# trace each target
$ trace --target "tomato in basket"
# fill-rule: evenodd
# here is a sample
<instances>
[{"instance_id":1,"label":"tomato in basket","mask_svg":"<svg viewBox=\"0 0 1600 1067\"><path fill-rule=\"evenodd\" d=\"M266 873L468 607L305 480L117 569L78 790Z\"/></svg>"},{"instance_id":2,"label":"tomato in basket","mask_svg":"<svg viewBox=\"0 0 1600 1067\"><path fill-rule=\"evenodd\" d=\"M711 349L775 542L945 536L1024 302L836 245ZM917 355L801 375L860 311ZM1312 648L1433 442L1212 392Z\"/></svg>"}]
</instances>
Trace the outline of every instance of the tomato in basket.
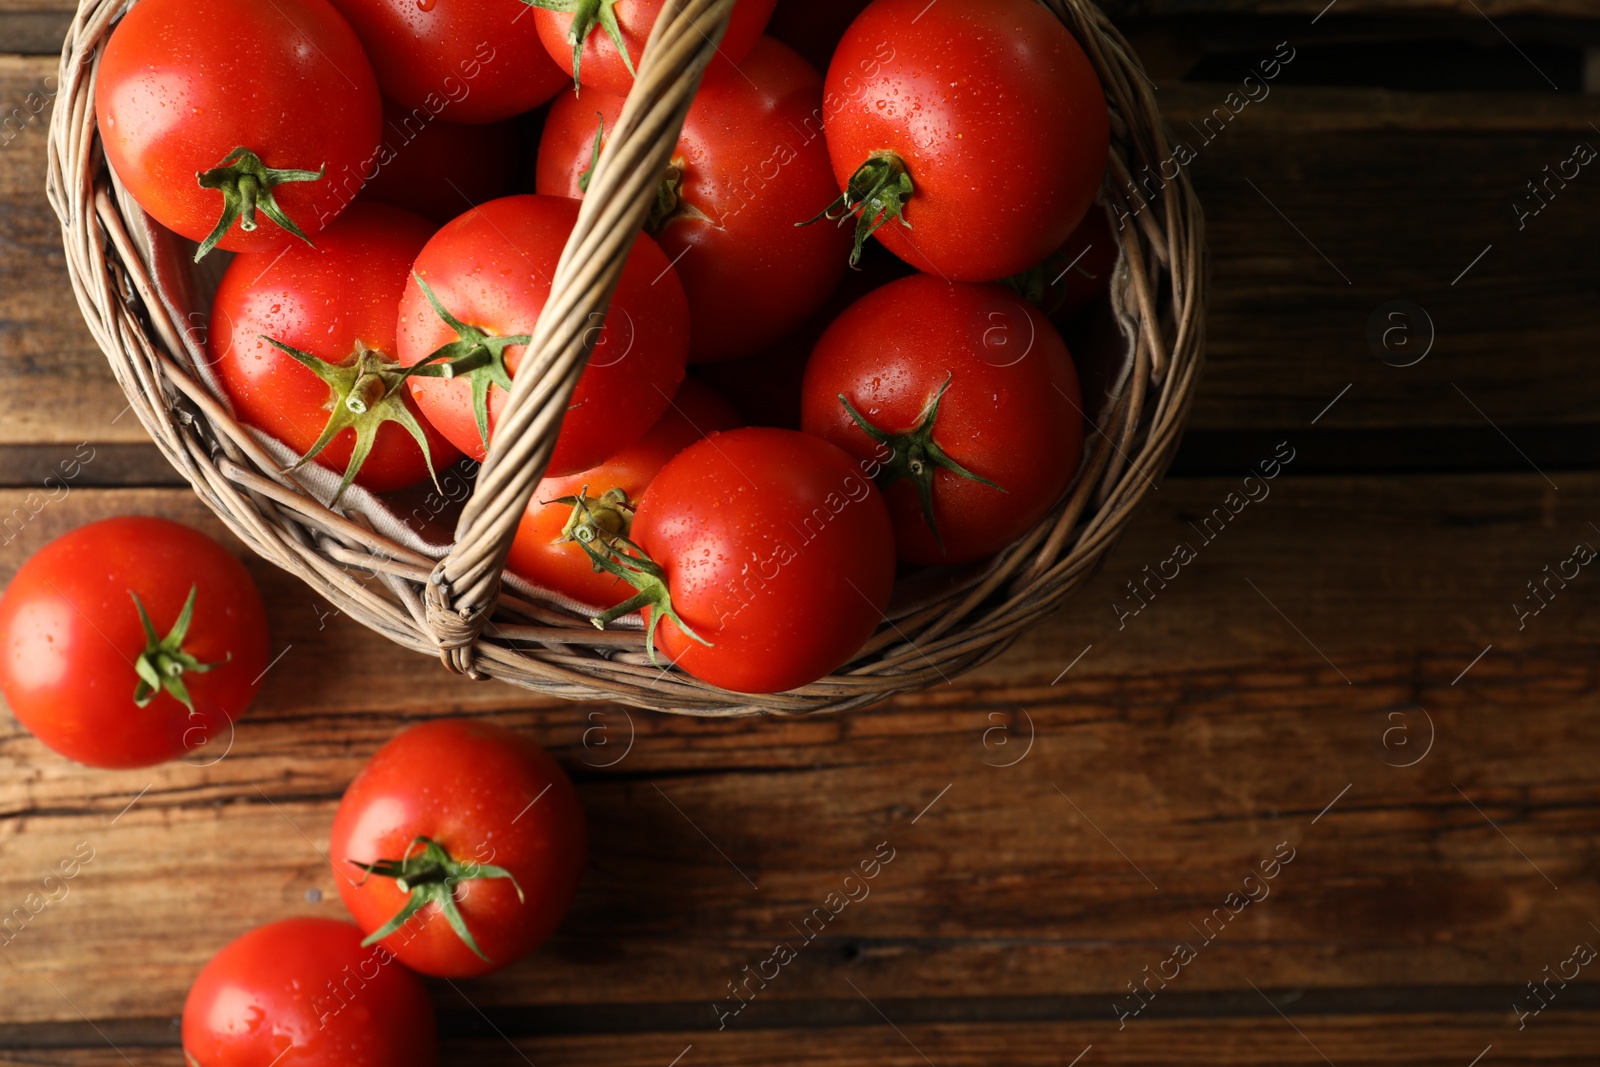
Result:
<instances>
[{"instance_id":1,"label":"tomato in basket","mask_svg":"<svg viewBox=\"0 0 1600 1067\"><path fill-rule=\"evenodd\" d=\"M890 454L877 476L893 517L900 560L924 564L966 562L990 556L1023 535L1054 506L1076 473L1082 452L1085 419L1076 369L1057 330L1042 312L1005 287L947 282L917 274L878 289L851 306L824 334L807 365L802 395L802 427L861 459Z\"/></svg>"},{"instance_id":2,"label":"tomato in basket","mask_svg":"<svg viewBox=\"0 0 1600 1067\"><path fill-rule=\"evenodd\" d=\"M694 100L646 227L676 265L691 307L691 360L731 359L759 352L798 328L827 301L845 271L849 234L832 227L796 227L808 206L831 197L835 188L822 128L821 76L788 47L763 36L740 64L741 75L706 83ZM581 198L605 131L614 129L624 98L597 92L562 95L551 108L539 150L537 186L540 193Z\"/></svg>"},{"instance_id":3,"label":"tomato in basket","mask_svg":"<svg viewBox=\"0 0 1600 1067\"><path fill-rule=\"evenodd\" d=\"M632 584L639 593L595 619L602 626L631 611L643 609L652 661L677 666L703 681L740 693L770 693L796 689L817 680L851 660L885 617L895 573L893 534L887 509L871 478L875 462L861 463L822 438L776 428L746 428L713 435L681 453L655 476L638 507L629 536L602 537L583 544L601 566Z\"/></svg>"},{"instance_id":4,"label":"tomato in basket","mask_svg":"<svg viewBox=\"0 0 1600 1067\"><path fill-rule=\"evenodd\" d=\"M581 86L625 96L631 88L646 43L666 0L521 0L535 8L538 31L551 58ZM776 0L737 0L728 27L704 76L707 83L734 74L771 17Z\"/></svg>"},{"instance_id":5,"label":"tomato in basket","mask_svg":"<svg viewBox=\"0 0 1600 1067\"><path fill-rule=\"evenodd\" d=\"M561 252L577 220L580 202L560 197L530 195L503 198L473 209L440 229L418 256L400 304L399 359L408 368L432 359L432 367L415 372L408 382L427 419L465 454L481 460L546 300ZM606 315L594 317L594 348L569 403L546 473L554 477L590 469L638 440L667 409L684 376L689 340L689 313L682 287L667 256L648 235L637 237ZM430 369L451 377L422 377Z\"/></svg>"},{"instance_id":6,"label":"tomato in basket","mask_svg":"<svg viewBox=\"0 0 1600 1067\"><path fill-rule=\"evenodd\" d=\"M384 102L384 142L374 176L363 184L362 198L405 208L441 226L471 207L512 193L519 157L519 125L515 120L470 125L434 118L423 108L408 109L389 101Z\"/></svg>"},{"instance_id":7,"label":"tomato in basket","mask_svg":"<svg viewBox=\"0 0 1600 1067\"><path fill-rule=\"evenodd\" d=\"M740 426L742 420L730 404L710 388L690 378L683 383L668 410L642 439L593 469L575 475L541 480L521 521L507 560L507 570L533 583L597 608L609 608L629 598L636 592L630 584L595 565L578 542L620 533L626 536L631 527L633 511L647 486L662 467L682 450L712 433ZM581 521L574 523L575 506L582 501Z\"/></svg>"},{"instance_id":8,"label":"tomato in basket","mask_svg":"<svg viewBox=\"0 0 1600 1067\"><path fill-rule=\"evenodd\" d=\"M364 944L386 949L407 966L422 973L449 978L480 976L515 962L549 937L571 904L587 855L587 830L579 797L564 771L541 747L500 725L449 718L415 726L386 743L348 787L336 814L329 844L333 874L345 904L366 936Z\"/></svg>"},{"instance_id":9,"label":"tomato in basket","mask_svg":"<svg viewBox=\"0 0 1600 1067\"><path fill-rule=\"evenodd\" d=\"M353 27L368 52L383 94L409 109L420 109L451 122L472 124L494 122L526 112L546 102L567 84L567 76L546 54L531 11L513 0L332 0Z\"/></svg>"},{"instance_id":10,"label":"tomato in basket","mask_svg":"<svg viewBox=\"0 0 1600 1067\"><path fill-rule=\"evenodd\" d=\"M816 221L855 222L857 250L871 235L917 269L954 281L995 281L1026 270L1059 248L1084 216L1103 180L1109 152L1109 116L1100 80L1082 48L1053 13L1035 0L877 0L852 23L832 60L825 87L826 136L841 196Z\"/></svg>"},{"instance_id":11,"label":"tomato in basket","mask_svg":"<svg viewBox=\"0 0 1600 1067\"><path fill-rule=\"evenodd\" d=\"M111 167L141 207L162 225L200 244L197 260L215 247L244 252L275 251L322 229L350 203L342 184L372 163L380 139L381 105L375 76L354 32L328 0L275 0L267 5L241 0L139 0L113 31L98 67L94 101L100 134Z\"/></svg>"},{"instance_id":12,"label":"tomato in basket","mask_svg":"<svg viewBox=\"0 0 1600 1067\"><path fill-rule=\"evenodd\" d=\"M1006 284L1038 306L1059 326L1087 307L1107 291L1120 250L1120 242L1112 230L1109 215L1097 206L1092 208L1062 247L1033 268L1005 280Z\"/></svg>"},{"instance_id":13,"label":"tomato in basket","mask_svg":"<svg viewBox=\"0 0 1600 1067\"><path fill-rule=\"evenodd\" d=\"M834 51L850 24L869 4L871 0L779 0L767 29L768 34L792 47L810 62L824 70L828 66Z\"/></svg>"},{"instance_id":14,"label":"tomato in basket","mask_svg":"<svg viewBox=\"0 0 1600 1067\"><path fill-rule=\"evenodd\" d=\"M0 688L17 720L53 751L85 765L108 768L145 767L192 753L212 764L228 752L236 723L256 696L268 665L268 632L262 600L243 564L216 541L189 527L157 517L127 516L87 524L49 543L20 567L0 599Z\"/></svg>"},{"instance_id":15,"label":"tomato in basket","mask_svg":"<svg viewBox=\"0 0 1600 1067\"><path fill-rule=\"evenodd\" d=\"M302 457L296 466L312 461L344 476L338 494L353 482L378 493L413 485L455 462L460 454L419 412L397 360L396 319L412 263L433 232L433 225L416 215L384 204L356 203L322 234L317 248L291 247L280 253L239 254L228 267L214 299L208 341L212 367L241 420L278 438Z\"/></svg>"}]
</instances>

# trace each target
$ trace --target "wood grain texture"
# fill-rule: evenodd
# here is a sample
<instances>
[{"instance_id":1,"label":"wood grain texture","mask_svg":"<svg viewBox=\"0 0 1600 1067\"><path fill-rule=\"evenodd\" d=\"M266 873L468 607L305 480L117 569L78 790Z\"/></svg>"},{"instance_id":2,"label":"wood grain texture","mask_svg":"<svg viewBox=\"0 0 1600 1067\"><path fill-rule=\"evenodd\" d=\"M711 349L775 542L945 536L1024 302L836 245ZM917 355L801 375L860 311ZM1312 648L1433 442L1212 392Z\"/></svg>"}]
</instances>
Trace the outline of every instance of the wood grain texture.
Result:
<instances>
[{"instance_id":1,"label":"wood grain texture","mask_svg":"<svg viewBox=\"0 0 1600 1067\"><path fill-rule=\"evenodd\" d=\"M1171 553L1170 543L1233 487L1212 479L1166 485L1084 598L981 674L867 711L818 721L706 723L543 702L501 685L471 685L334 619L315 637L316 607L295 582L255 564L279 641L294 640L220 763L107 774L69 766L14 729L0 744L9 772L0 782L0 912L19 905L47 869L85 842L96 852L67 897L36 915L4 949L0 982L11 1023L73 1020L63 994L89 1018L151 1018L176 1012L193 973L220 944L253 925L290 914L342 914L321 852L342 787L377 746L408 722L457 711L490 714L549 745L579 781L594 831L593 858L577 908L556 938L529 962L461 988L481 1006L680 1003L684 1026L714 1026L713 1002L785 939L883 842L896 851L865 899L844 909L744 1014L758 1021L765 1003L835 999L855 984L897 998L1080 996L1112 1017L1114 997L1172 953L1281 841L1297 851L1265 900L1244 910L1173 986L1174 996L1246 988L1351 988L1447 982L1512 989L1565 956L1600 910L1600 817L1592 787L1600 614L1574 591L1517 631L1509 603L1544 564L1566 558L1600 504L1600 477L1565 475L1558 495L1536 477L1278 480L1122 631L1109 605L1121 580ZM41 512L4 551L7 571L51 535L102 514L140 510L202 520L183 492L79 490ZM1422 750L1429 720L1437 741L1416 768L1393 768ZM1457 685L1451 683L1489 641L1496 645ZM1054 687L1049 683L1091 642L1095 647Z\"/></svg>"},{"instance_id":2,"label":"wood grain texture","mask_svg":"<svg viewBox=\"0 0 1600 1067\"><path fill-rule=\"evenodd\" d=\"M1588 210L1587 171L1519 232L1512 206L1524 184L1566 157L1578 139L1600 143L1591 102L1564 95L1398 94L1375 90L1279 89L1233 118L1206 144L1194 128L1226 100L1227 85L1168 84L1161 97L1177 136L1189 138L1199 157L1191 165L1210 219L1215 274L1207 378L1191 424L1198 432L1290 427L1310 421L1346 384L1354 386L1320 425L1325 429L1466 428L1483 435L1529 423L1592 425L1600 408L1600 383L1580 354L1600 327L1600 267L1587 252L1600 238L1600 216ZM0 444L140 441L144 431L119 414L126 404L82 325L62 272L57 230L42 198L43 128L35 120L0 152L0 282L10 297L0 318ZM1379 362L1367 343L1368 324L1382 304L1409 299L1429 312L1437 335L1434 355L1404 371ZM54 71L50 58L0 57L0 100L22 104ZM1491 243L1495 247L1455 286L1450 283Z\"/></svg>"},{"instance_id":3,"label":"wood grain texture","mask_svg":"<svg viewBox=\"0 0 1600 1067\"><path fill-rule=\"evenodd\" d=\"M1294 1003L1286 1003L1287 1021L1259 998L1257 1017L1233 1020L1150 1020L1118 1031L1114 1023L900 1026L898 1031L880 1018L872 1025L703 1034L655 1033L616 1036L499 1038L446 1042L442 1067L525 1067L526 1063L597 1067L786 1067L798 1059L851 1067L1067 1067L1081 1054L1081 1067L1171 1067L1276 1067L1358 1063L1384 1067L1463 1067L1492 1046L1482 1062L1509 1067L1588 1067L1600 1037L1600 1025L1582 1017L1550 1013L1521 1033L1489 1013L1319 1016L1297 1012ZM0 1067L183 1067L178 1050L102 1043L93 1047L0 1053Z\"/></svg>"},{"instance_id":4,"label":"wood grain texture","mask_svg":"<svg viewBox=\"0 0 1600 1067\"><path fill-rule=\"evenodd\" d=\"M57 83L55 58L0 55L0 291L6 295L0 310L0 445L54 443L68 445L83 441L117 443L149 440L135 417L120 417L127 403L82 320L66 274L59 226L44 194L45 148L49 110Z\"/></svg>"}]
</instances>

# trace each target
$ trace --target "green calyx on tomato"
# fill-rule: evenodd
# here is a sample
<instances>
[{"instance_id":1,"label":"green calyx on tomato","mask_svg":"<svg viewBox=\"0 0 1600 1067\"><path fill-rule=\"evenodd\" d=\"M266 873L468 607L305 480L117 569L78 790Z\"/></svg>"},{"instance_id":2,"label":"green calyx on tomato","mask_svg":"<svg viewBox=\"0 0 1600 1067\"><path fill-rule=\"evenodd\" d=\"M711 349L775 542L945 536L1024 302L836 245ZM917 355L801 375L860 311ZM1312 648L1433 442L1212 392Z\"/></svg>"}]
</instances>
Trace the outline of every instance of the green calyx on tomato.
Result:
<instances>
[{"instance_id":1,"label":"green calyx on tomato","mask_svg":"<svg viewBox=\"0 0 1600 1067\"><path fill-rule=\"evenodd\" d=\"M905 204L915 191L911 176L904 163L896 153L885 151L872 154L852 175L844 192L815 218L795 225L808 226L825 219L841 224L852 216L857 218L855 240L850 262L852 268L858 265L866 242L881 227L891 221L897 221L908 230L914 228L904 217Z\"/></svg>"},{"instance_id":2,"label":"green calyx on tomato","mask_svg":"<svg viewBox=\"0 0 1600 1067\"><path fill-rule=\"evenodd\" d=\"M458 339L439 348L407 371L407 376L439 377L450 379L461 377L471 381L474 414L480 436L487 449L489 439L488 416L488 398L490 386L496 385L508 392L512 389L512 380L505 360L505 349L513 345L527 345L532 335L524 334L505 337L496 336L462 322L446 309L420 274L412 274L434 311L457 333Z\"/></svg>"},{"instance_id":3,"label":"green calyx on tomato","mask_svg":"<svg viewBox=\"0 0 1600 1067\"><path fill-rule=\"evenodd\" d=\"M588 486L584 486L579 495L556 498L550 502L574 507L556 543L577 542L583 544L591 544L598 541L607 546L617 537L627 537L630 531L634 507L625 491L615 487L598 498L588 496ZM596 563L595 573L603 573L603 568Z\"/></svg>"},{"instance_id":4,"label":"green calyx on tomato","mask_svg":"<svg viewBox=\"0 0 1600 1067\"><path fill-rule=\"evenodd\" d=\"M351 864L365 871L363 882L373 875L394 879L397 888L410 895L408 901L397 914L361 942L363 947L371 946L394 933L419 911L430 904L437 904L452 929L465 945L482 960L493 962L482 951L468 928L455 900L456 889L464 881L491 879L508 879L516 890L519 900L525 900L522 889L511 872L497 866L458 861L439 843L425 836L417 836L400 860L381 859L368 864L350 859ZM420 853L414 851L419 844L423 848Z\"/></svg>"},{"instance_id":5,"label":"green calyx on tomato","mask_svg":"<svg viewBox=\"0 0 1600 1067\"><path fill-rule=\"evenodd\" d=\"M1047 303L1050 290L1058 286L1067 273L1072 272L1092 281L1098 281L1099 277L1079 264L1083 256L1082 252L1078 257L1062 269L1058 269L1059 262L1065 256L1054 255L1026 270L1000 280L999 284L1004 285L1040 309L1047 315L1054 315L1065 303L1067 295L1064 289L1057 294L1056 299Z\"/></svg>"},{"instance_id":6,"label":"green calyx on tomato","mask_svg":"<svg viewBox=\"0 0 1600 1067\"><path fill-rule=\"evenodd\" d=\"M255 152L240 145L227 155L215 168L197 174L200 187L221 191L224 198L223 212L217 225L200 245L194 258L197 263L214 248L237 220L245 233L257 230L256 214L258 210L285 231L312 245L310 240L299 227L277 204L272 191L276 186L285 183L318 181L325 175L326 167L315 171L268 168Z\"/></svg>"},{"instance_id":7,"label":"green calyx on tomato","mask_svg":"<svg viewBox=\"0 0 1600 1067\"><path fill-rule=\"evenodd\" d=\"M679 215L681 203L679 192L687 165L682 156L674 156L667 164L662 181L657 188L656 199L649 212L643 227L645 231L653 236L659 233L671 219ZM579 190L587 194L593 170L597 167L603 145L604 131L604 116L600 115L588 168L578 174Z\"/></svg>"},{"instance_id":8,"label":"green calyx on tomato","mask_svg":"<svg viewBox=\"0 0 1600 1067\"><path fill-rule=\"evenodd\" d=\"M852 420L873 440L891 449L891 456L882 465L876 481L881 491L900 479L910 479L918 491L924 518L936 542L943 548L943 543L935 519L933 507L933 483L936 470L946 469L964 478L1006 493L1002 486L967 469L950 457L934 439L934 431L941 402L952 381L948 376L937 392L924 408L915 427L898 433L886 432L871 424L841 392L838 397Z\"/></svg>"},{"instance_id":9,"label":"green calyx on tomato","mask_svg":"<svg viewBox=\"0 0 1600 1067\"><path fill-rule=\"evenodd\" d=\"M134 691L134 703L141 708L147 707L159 692L166 691L193 713L195 709L183 675L205 673L225 663L203 663L182 647L192 620L198 589L197 585L192 585L185 603L172 627L165 637L159 635L144 605L136 593L129 590L146 636L147 645L134 662L134 668L139 680Z\"/></svg>"},{"instance_id":10,"label":"green calyx on tomato","mask_svg":"<svg viewBox=\"0 0 1600 1067\"><path fill-rule=\"evenodd\" d=\"M355 352L341 363L333 364L264 335L259 337L317 374L330 388L330 416L318 439L285 473L293 472L317 457L343 430L354 429L356 442L332 503L337 504L359 473L373 447L380 428L391 421L406 429L418 444L436 488L438 483L425 430L406 403L404 384L407 373L396 361L358 342Z\"/></svg>"},{"instance_id":11,"label":"green calyx on tomato","mask_svg":"<svg viewBox=\"0 0 1600 1067\"><path fill-rule=\"evenodd\" d=\"M675 156L668 163L662 182L658 185L656 200L647 216L644 229L652 235L658 234L672 219L678 216L681 206L680 189L687 164L681 156Z\"/></svg>"},{"instance_id":12,"label":"green calyx on tomato","mask_svg":"<svg viewBox=\"0 0 1600 1067\"><path fill-rule=\"evenodd\" d=\"M637 545L620 532L599 533L601 520L592 514L585 497L577 497L574 512L565 529L574 530L574 539L594 563L597 570L608 572L629 583L638 591L633 597L590 619L594 626L602 630L614 620L647 606L651 609L646 634L646 650L652 665L661 666L655 647L655 633L662 619L668 618L689 638L710 648L712 643L699 636L678 614L673 604L665 570Z\"/></svg>"},{"instance_id":13,"label":"green calyx on tomato","mask_svg":"<svg viewBox=\"0 0 1600 1067\"><path fill-rule=\"evenodd\" d=\"M530 6L560 13L569 13L573 16L567 35L568 42L573 46L573 71L575 91L581 90L580 71L582 54L586 41L597 26L603 28L614 44L629 74L637 76L624 42L614 9L617 0L521 0Z\"/></svg>"}]
</instances>

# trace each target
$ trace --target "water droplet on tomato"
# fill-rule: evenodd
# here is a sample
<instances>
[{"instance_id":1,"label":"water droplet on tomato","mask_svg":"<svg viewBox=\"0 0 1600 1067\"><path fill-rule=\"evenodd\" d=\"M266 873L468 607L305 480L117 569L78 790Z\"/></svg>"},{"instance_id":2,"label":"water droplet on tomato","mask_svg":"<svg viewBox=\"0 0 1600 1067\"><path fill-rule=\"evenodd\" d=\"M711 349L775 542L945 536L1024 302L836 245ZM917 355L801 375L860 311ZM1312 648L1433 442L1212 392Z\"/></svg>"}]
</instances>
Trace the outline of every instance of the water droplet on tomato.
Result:
<instances>
[{"instance_id":1,"label":"water droplet on tomato","mask_svg":"<svg viewBox=\"0 0 1600 1067\"><path fill-rule=\"evenodd\" d=\"M420 11L429 12L433 10L437 0L417 0L417 6Z\"/></svg>"}]
</instances>

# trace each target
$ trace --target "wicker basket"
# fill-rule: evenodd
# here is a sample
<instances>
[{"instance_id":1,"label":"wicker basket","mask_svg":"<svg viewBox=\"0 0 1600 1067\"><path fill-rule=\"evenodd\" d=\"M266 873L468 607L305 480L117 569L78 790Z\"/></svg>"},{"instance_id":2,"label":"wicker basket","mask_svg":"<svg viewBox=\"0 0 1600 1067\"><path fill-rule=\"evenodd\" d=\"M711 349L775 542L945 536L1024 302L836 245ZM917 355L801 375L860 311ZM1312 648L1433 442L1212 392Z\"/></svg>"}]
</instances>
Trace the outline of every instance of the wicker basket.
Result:
<instances>
[{"instance_id":1,"label":"wicker basket","mask_svg":"<svg viewBox=\"0 0 1600 1067\"><path fill-rule=\"evenodd\" d=\"M388 503L356 491L330 510L325 485L283 473L284 452L237 422L210 383L198 331L216 282L216 255L194 268L180 242L140 212L104 164L93 108L95 59L127 0L82 0L63 52L58 103L50 127L48 193L61 221L70 276L87 322L148 433L206 503L258 554L302 578L338 609L402 645L441 657L448 669L477 678L494 677L564 698L598 699L699 716L808 713L861 707L891 693L944 681L990 660L1089 578L1172 458L1197 384L1202 360L1206 262L1201 211L1182 170L1147 200L1141 183L1173 158L1148 77L1092 0L1047 0L1097 66L1110 106L1113 151L1100 203L1127 223L1111 293L1115 343L1079 356L1093 428L1081 470L1064 500L1023 539L981 567L923 574L898 588L887 619L854 662L804 689L764 698L726 692L648 662L640 628L596 632L584 614L503 577L501 562L546 463L570 392L585 363L592 313L604 311L734 0L678 0L658 19L622 116L606 146L488 455L452 529L435 547L402 534Z\"/></svg>"}]
</instances>

